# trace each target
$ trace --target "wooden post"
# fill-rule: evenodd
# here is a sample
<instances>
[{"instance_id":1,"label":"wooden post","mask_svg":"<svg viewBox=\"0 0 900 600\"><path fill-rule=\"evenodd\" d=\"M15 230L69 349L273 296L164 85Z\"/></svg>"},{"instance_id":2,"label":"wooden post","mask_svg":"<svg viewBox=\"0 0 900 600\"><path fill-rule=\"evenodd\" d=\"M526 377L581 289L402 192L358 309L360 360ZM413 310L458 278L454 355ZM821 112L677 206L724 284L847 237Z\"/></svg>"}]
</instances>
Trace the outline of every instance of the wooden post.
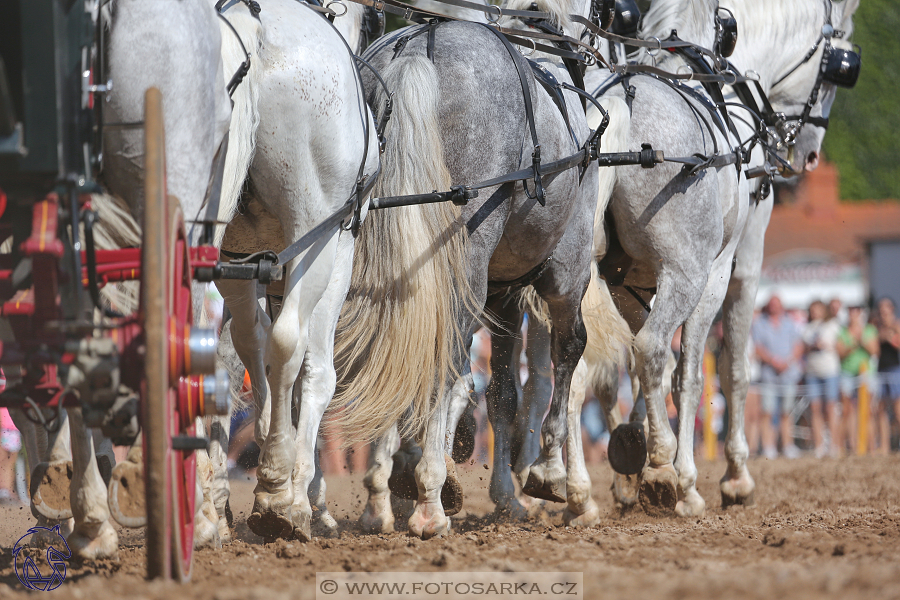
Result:
<instances>
[{"instance_id":1,"label":"wooden post","mask_svg":"<svg viewBox=\"0 0 900 600\"><path fill-rule=\"evenodd\" d=\"M861 366L860 371L860 384L858 394L858 434L856 454L861 456L867 453L869 440L870 404L870 391L867 384L867 377L868 365L865 361Z\"/></svg>"}]
</instances>

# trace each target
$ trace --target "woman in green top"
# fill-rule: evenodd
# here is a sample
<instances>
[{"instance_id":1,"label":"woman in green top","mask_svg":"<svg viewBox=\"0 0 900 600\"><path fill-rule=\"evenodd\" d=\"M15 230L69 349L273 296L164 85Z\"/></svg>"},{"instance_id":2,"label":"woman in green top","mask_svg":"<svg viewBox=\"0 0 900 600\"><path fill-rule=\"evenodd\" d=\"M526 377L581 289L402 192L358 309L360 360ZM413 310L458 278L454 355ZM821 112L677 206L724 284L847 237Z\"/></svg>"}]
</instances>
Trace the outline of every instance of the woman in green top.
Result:
<instances>
[{"instance_id":1,"label":"woman in green top","mask_svg":"<svg viewBox=\"0 0 900 600\"><path fill-rule=\"evenodd\" d=\"M850 445L851 452L855 450L857 443L857 419L855 401L857 389L864 379L871 390L869 373L874 372L875 360L878 355L878 331L873 325L865 323L862 307L856 306L848 310L848 325L841 330L835 347L841 359L841 392L844 416L843 420L846 440ZM861 379L864 364L866 375Z\"/></svg>"}]
</instances>

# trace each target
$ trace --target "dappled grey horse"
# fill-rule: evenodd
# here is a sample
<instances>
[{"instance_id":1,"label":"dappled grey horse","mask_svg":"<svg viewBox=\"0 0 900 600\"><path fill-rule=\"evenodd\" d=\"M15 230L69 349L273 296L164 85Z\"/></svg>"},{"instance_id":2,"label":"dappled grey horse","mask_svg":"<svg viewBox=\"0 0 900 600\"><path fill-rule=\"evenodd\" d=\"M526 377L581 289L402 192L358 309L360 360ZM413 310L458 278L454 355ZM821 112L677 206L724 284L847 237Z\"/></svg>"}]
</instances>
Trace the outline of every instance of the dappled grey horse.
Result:
<instances>
[{"instance_id":1,"label":"dappled grey horse","mask_svg":"<svg viewBox=\"0 0 900 600\"><path fill-rule=\"evenodd\" d=\"M725 359L719 364L730 417L726 451L728 470L720 485L724 504L752 502L754 483L746 468L747 446L743 429L743 408L747 387L746 345L762 258L762 241L772 204L759 191L760 182L753 182L754 195L732 165L690 176L669 165L642 173L633 168L619 168L606 228L619 240L615 250L624 254L627 266L625 279L611 277L613 295L636 334L635 352L641 387L647 397L649 465L643 469L640 496L645 509L674 509L684 517L702 514L706 505L695 489L697 472L693 459L694 418L702 390L701 361L704 341L715 314L724 303ZM793 171L814 168L824 129L820 126L830 107L836 89L832 83L817 81L824 51L823 26L832 24L848 33L857 3L814 0L792 3L748 3L732 0L726 3L736 16L740 34L732 60L739 69L754 70L776 111L799 116L809 102L808 122L797 134L788 156ZM698 116L711 114L686 109L691 100L646 77L635 77L629 82L635 89L628 136L623 147L647 142L671 155L711 154L710 128L701 126ZM710 48L715 42L717 2L656 1L644 21L644 37L665 38L675 28L683 38ZM661 380L669 343L676 328L683 323L682 354L674 380L675 401L680 413L678 445L666 420ZM731 111L742 142L750 137L758 124L740 108ZM766 157L757 146L744 168L761 165ZM717 137L722 152L728 152L736 141ZM678 67L677 58L658 62L674 72ZM615 86L606 95L622 98L623 86ZM629 108L623 101L613 113L628 116ZM649 316L643 307L655 293L656 298ZM811 92L821 83L817 99Z\"/></svg>"},{"instance_id":2,"label":"dappled grey horse","mask_svg":"<svg viewBox=\"0 0 900 600\"><path fill-rule=\"evenodd\" d=\"M590 276L590 240L596 194L596 168L574 169L543 179L543 203L533 181L490 186L461 209L449 203L395 209L371 215L363 227L354 266L354 280L337 337L339 366L353 377L342 396L353 403L342 420L346 431L371 438L386 431L403 416L401 433L415 433L424 449L416 470L418 503L409 523L411 534L428 537L446 532L450 525L439 497L447 474L444 445L450 389L464 371L465 353L482 306L489 312L494 331L513 329L501 291L528 278L549 309L556 387L542 432L544 445L530 475L529 486L534 494L552 497L564 495L565 471L560 450L565 439L569 379L587 338L579 307ZM375 193L386 196L448 190L450 186L485 181L531 166L536 140L540 145L540 158L547 163L574 154L589 134L578 96L564 93L572 134L550 95L536 82L519 51L511 50L488 26L453 22L402 29L378 41L365 55L382 74L396 100L387 136L384 177ZM588 2L538 3L568 34L580 35L567 16L572 12L588 15ZM525 84L533 104L535 135L531 135L522 93ZM541 64L560 81L572 82L563 66L545 60ZM506 8L527 9L531 3L518 2ZM377 93L374 106L381 106L384 94Z\"/></svg>"}]
</instances>

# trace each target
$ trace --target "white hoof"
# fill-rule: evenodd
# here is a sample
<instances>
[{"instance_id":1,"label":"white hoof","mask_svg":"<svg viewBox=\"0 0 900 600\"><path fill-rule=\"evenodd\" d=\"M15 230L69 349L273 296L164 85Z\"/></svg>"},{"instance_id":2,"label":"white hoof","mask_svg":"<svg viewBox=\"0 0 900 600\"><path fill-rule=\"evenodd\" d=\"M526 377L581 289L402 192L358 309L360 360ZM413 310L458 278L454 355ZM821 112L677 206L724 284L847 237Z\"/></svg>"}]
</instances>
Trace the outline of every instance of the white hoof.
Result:
<instances>
[{"instance_id":1,"label":"white hoof","mask_svg":"<svg viewBox=\"0 0 900 600\"><path fill-rule=\"evenodd\" d=\"M32 472L31 498L33 510L52 521L63 521L73 517L70 499L70 488L73 475L72 461L56 461L52 463L40 463Z\"/></svg>"},{"instance_id":2,"label":"white hoof","mask_svg":"<svg viewBox=\"0 0 900 600\"><path fill-rule=\"evenodd\" d=\"M137 528L146 526L145 489L142 465L128 461L121 462L113 469L108 490L108 503L111 516L118 523L124 527Z\"/></svg>"},{"instance_id":3,"label":"white hoof","mask_svg":"<svg viewBox=\"0 0 900 600\"><path fill-rule=\"evenodd\" d=\"M115 558L117 554L118 537L116 531L107 520L100 523L85 523L77 526L67 539L68 544L74 556L78 557L84 560L93 560Z\"/></svg>"}]
</instances>

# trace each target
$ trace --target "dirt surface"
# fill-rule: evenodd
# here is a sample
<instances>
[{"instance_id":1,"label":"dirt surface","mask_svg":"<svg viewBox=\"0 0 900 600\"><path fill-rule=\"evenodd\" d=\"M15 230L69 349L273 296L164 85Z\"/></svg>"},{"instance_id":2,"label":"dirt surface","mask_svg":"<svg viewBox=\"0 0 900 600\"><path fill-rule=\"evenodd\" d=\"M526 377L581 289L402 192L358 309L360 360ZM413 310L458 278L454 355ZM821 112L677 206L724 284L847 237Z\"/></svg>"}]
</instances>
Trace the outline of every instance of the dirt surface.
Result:
<instances>
[{"instance_id":1,"label":"dirt surface","mask_svg":"<svg viewBox=\"0 0 900 600\"><path fill-rule=\"evenodd\" d=\"M587 598L685 598L698 599L755 598L774 600L785 598L900 598L900 457L855 457L838 460L753 460L750 468L757 482L756 506L721 509L717 482L724 470L724 463L700 463L699 489L709 506L703 519L652 518L637 509L623 513L614 508L610 493L611 475L607 464L592 469L595 497L601 505L602 521L597 527L576 530L562 527L562 505L554 505L539 519L519 524L493 523L487 492L488 472L477 465L459 471L467 493L465 508L453 520L453 533L442 539L426 541L410 538L403 532L374 536L360 534L354 526L365 496L358 475L328 480L329 504L343 531L338 539L319 539L307 544L280 541L268 545L248 531L245 520L252 502L252 481L233 481L232 505L236 521L235 542L221 550L204 550L196 552L192 582L186 585L145 581L141 532L121 531L119 559L81 566L70 561L67 582L49 596L57 599L144 598L164 599L267 600L314 598L316 571L583 571ZM28 509L0 507L0 597L27 598L12 570L10 548L32 523Z\"/></svg>"}]
</instances>

